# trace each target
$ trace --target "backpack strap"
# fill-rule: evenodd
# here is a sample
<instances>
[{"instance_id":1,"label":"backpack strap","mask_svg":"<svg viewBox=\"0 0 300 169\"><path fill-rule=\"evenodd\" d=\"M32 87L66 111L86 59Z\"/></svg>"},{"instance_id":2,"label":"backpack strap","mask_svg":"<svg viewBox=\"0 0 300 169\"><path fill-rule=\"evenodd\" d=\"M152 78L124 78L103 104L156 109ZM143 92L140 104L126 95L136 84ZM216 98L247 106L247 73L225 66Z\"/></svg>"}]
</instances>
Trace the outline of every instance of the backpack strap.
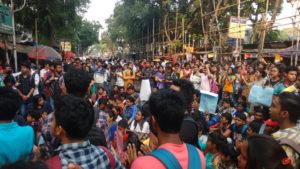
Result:
<instances>
[{"instance_id":1,"label":"backpack strap","mask_svg":"<svg viewBox=\"0 0 300 169\"><path fill-rule=\"evenodd\" d=\"M111 169L115 169L115 159L111 152L105 147L101 146L99 146L106 154L108 158L110 163L110 167Z\"/></svg>"},{"instance_id":2,"label":"backpack strap","mask_svg":"<svg viewBox=\"0 0 300 169\"><path fill-rule=\"evenodd\" d=\"M46 161L46 163L49 169L62 169L61 160L59 156L57 155L53 157Z\"/></svg>"},{"instance_id":3,"label":"backpack strap","mask_svg":"<svg viewBox=\"0 0 300 169\"><path fill-rule=\"evenodd\" d=\"M178 161L172 153L165 149L161 148L159 149L158 149L152 152L151 155L152 156L156 158L161 161L162 165L163 163L164 165L167 169L182 169L182 168Z\"/></svg>"},{"instance_id":4,"label":"backpack strap","mask_svg":"<svg viewBox=\"0 0 300 169\"><path fill-rule=\"evenodd\" d=\"M291 148L299 154L300 154L300 146L298 145L294 142L289 139L285 138L282 138L278 140L280 144L281 145L285 145Z\"/></svg>"},{"instance_id":5,"label":"backpack strap","mask_svg":"<svg viewBox=\"0 0 300 169\"><path fill-rule=\"evenodd\" d=\"M189 160L188 165L188 169L202 169L201 161L201 157L200 159L199 154L196 148L193 146L189 144L187 144L188 154L188 158Z\"/></svg>"}]
</instances>

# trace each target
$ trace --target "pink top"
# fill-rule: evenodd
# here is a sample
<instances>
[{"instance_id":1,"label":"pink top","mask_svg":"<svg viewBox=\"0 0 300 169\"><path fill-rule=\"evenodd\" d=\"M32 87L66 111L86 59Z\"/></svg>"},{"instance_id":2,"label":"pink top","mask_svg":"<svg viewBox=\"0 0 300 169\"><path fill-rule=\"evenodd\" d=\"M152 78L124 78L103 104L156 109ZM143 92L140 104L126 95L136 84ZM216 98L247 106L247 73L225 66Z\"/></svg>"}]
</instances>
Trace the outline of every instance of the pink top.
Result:
<instances>
[{"instance_id":1,"label":"pink top","mask_svg":"<svg viewBox=\"0 0 300 169\"><path fill-rule=\"evenodd\" d=\"M180 164L182 168L183 169L188 169L188 152L186 144L180 144L182 145L168 143L160 146L159 148L163 148L171 152L176 158ZM131 169L166 169L164 165L156 158L152 156L144 156L136 159L133 163L131 167ZM206 167L205 159L203 153L199 150L198 150L200 157L201 161L202 169L205 169Z\"/></svg>"}]
</instances>

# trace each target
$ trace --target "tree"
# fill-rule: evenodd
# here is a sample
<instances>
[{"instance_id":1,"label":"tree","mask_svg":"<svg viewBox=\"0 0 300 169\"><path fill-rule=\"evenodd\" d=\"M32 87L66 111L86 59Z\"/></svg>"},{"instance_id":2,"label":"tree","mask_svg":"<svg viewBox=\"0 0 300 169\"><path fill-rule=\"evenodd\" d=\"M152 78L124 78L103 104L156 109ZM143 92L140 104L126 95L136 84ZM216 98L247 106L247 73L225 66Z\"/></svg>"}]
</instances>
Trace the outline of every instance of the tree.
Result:
<instances>
[{"instance_id":1,"label":"tree","mask_svg":"<svg viewBox=\"0 0 300 169\"><path fill-rule=\"evenodd\" d=\"M80 27L78 32L79 44L82 50L82 52L86 52L90 46L99 42L99 31L102 27L99 22L89 22L85 20L82 23L81 27Z\"/></svg>"},{"instance_id":2,"label":"tree","mask_svg":"<svg viewBox=\"0 0 300 169\"><path fill-rule=\"evenodd\" d=\"M82 15L86 10L90 0L27 0L25 8L15 14L15 18L17 27L17 33L22 34L23 32L27 32L35 36L35 19L37 19L38 27L38 31L39 39L40 43L52 46L58 45L60 41L66 40L71 41L76 44L79 40L77 35L78 31L81 26L82 22ZM17 7L21 5L23 1L14 0ZM3 0L4 3L9 4L11 0Z\"/></svg>"}]
</instances>

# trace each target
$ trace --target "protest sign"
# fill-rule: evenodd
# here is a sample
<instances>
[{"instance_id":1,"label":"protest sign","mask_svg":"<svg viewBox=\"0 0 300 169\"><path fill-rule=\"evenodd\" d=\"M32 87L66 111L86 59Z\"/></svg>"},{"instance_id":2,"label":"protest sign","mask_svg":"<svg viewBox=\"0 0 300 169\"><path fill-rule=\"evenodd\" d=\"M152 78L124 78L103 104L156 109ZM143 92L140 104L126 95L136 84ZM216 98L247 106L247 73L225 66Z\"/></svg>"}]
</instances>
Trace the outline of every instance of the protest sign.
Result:
<instances>
[{"instance_id":1,"label":"protest sign","mask_svg":"<svg viewBox=\"0 0 300 169\"><path fill-rule=\"evenodd\" d=\"M258 103L262 104L266 106L271 106L272 100L274 89L270 87L264 87L253 85L250 91L249 98L249 102L252 103Z\"/></svg>"},{"instance_id":2,"label":"protest sign","mask_svg":"<svg viewBox=\"0 0 300 169\"><path fill-rule=\"evenodd\" d=\"M206 91L201 90L200 93L201 91L201 97L199 111L204 112L215 113L216 111L218 100L218 94L213 93Z\"/></svg>"}]
</instances>

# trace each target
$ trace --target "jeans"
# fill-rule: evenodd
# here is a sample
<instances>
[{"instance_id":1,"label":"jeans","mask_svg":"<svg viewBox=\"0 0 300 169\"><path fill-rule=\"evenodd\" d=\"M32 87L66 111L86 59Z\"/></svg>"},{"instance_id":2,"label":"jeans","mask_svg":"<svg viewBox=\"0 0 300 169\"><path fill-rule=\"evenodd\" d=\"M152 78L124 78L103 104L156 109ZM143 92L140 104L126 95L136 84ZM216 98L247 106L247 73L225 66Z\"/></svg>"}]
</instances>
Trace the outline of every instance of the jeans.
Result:
<instances>
[{"instance_id":1,"label":"jeans","mask_svg":"<svg viewBox=\"0 0 300 169\"><path fill-rule=\"evenodd\" d=\"M26 119L28 112L27 112L29 108L33 107L32 106L32 102L30 101L26 101L28 102L22 102L20 106L19 113L24 119Z\"/></svg>"}]
</instances>

